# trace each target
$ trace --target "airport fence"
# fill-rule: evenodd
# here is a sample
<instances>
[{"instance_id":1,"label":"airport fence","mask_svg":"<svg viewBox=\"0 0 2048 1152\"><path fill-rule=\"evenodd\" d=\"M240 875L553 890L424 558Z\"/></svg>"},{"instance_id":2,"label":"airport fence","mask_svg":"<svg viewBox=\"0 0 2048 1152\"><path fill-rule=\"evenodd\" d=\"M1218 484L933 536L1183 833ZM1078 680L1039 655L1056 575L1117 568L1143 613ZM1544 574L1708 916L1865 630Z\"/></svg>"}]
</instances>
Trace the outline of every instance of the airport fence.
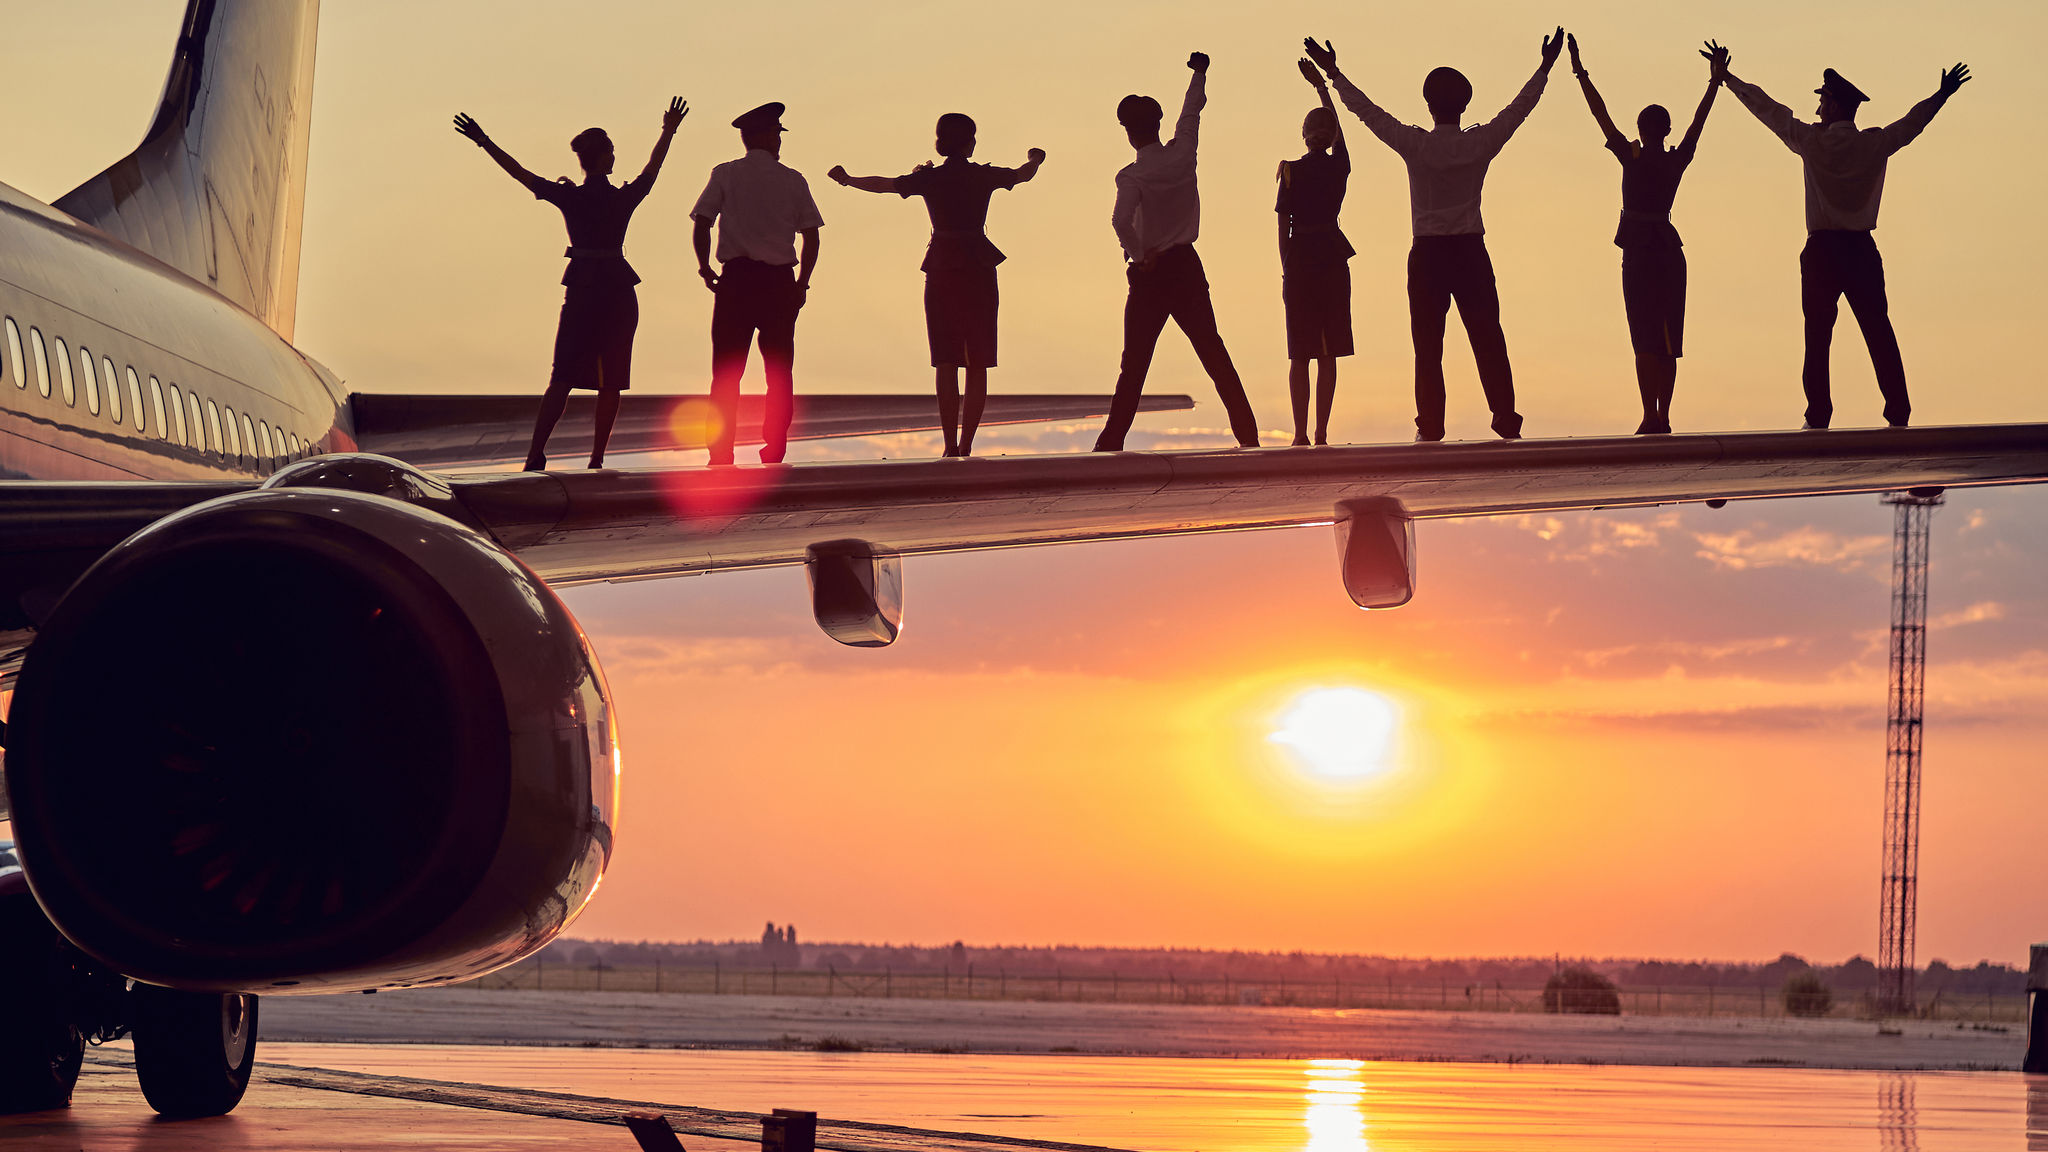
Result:
<instances>
[{"instance_id":1,"label":"airport fence","mask_svg":"<svg viewBox=\"0 0 2048 1152\"><path fill-rule=\"evenodd\" d=\"M1543 1013L1542 985L1419 983L1392 978L1242 979L1230 976L1184 979L1173 974L1128 976L1117 973L1014 972L976 967L954 972L710 966L573 964L540 956L458 987L475 990L625 992L695 995L732 995L1300 1007L1329 1010L1415 1010ZM1780 985L1619 985L1616 991L1622 1015L1772 1018L1787 1016ZM2025 1024L2028 1008L2025 994L1954 994L1937 989L1921 992L1919 1017L1984 1028ZM1831 1017L1862 1018L1872 1015L1861 994L1836 992Z\"/></svg>"}]
</instances>

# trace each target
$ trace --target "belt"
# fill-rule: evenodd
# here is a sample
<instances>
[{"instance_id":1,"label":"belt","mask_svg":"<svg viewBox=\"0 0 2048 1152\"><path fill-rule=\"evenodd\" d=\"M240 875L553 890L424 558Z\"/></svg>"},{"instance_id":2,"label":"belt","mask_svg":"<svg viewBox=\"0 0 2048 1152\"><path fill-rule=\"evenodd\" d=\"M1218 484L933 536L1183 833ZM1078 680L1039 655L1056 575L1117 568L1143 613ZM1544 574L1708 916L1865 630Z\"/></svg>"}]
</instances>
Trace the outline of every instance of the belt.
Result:
<instances>
[{"instance_id":1,"label":"belt","mask_svg":"<svg viewBox=\"0 0 2048 1152\"><path fill-rule=\"evenodd\" d=\"M1626 221L1632 221L1649 223L1658 222L1669 223L1669 211L1660 212L1623 208L1621 212L1621 220Z\"/></svg>"},{"instance_id":2,"label":"belt","mask_svg":"<svg viewBox=\"0 0 2048 1152\"><path fill-rule=\"evenodd\" d=\"M974 239L985 238L985 233L979 230L957 229L934 229L932 233L932 239Z\"/></svg>"},{"instance_id":3,"label":"belt","mask_svg":"<svg viewBox=\"0 0 2048 1152\"><path fill-rule=\"evenodd\" d=\"M565 257L573 259L593 259L606 258L623 259L623 248L593 248L570 246L565 249Z\"/></svg>"}]
</instances>

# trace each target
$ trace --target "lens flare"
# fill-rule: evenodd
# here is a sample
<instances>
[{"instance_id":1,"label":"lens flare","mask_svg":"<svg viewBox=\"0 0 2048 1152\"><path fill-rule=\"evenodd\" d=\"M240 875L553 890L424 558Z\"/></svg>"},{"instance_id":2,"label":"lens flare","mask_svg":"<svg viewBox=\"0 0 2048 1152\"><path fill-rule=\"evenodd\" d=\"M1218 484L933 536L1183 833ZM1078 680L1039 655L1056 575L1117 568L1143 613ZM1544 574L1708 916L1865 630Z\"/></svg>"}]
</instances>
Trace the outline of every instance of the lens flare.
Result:
<instances>
[{"instance_id":1,"label":"lens flare","mask_svg":"<svg viewBox=\"0 0 2048 1152\"><path fill-rule=\"evenodd\" d=\"M1315 688L1299 694L1279 718L1279 725L1266 739L1288 748L1299 765L1315 777L1338 782L1361 782L1378 776L1388 770L1401 715L1395 704L1382 694L1359 688Z\"/></svg>"}]
</instances>

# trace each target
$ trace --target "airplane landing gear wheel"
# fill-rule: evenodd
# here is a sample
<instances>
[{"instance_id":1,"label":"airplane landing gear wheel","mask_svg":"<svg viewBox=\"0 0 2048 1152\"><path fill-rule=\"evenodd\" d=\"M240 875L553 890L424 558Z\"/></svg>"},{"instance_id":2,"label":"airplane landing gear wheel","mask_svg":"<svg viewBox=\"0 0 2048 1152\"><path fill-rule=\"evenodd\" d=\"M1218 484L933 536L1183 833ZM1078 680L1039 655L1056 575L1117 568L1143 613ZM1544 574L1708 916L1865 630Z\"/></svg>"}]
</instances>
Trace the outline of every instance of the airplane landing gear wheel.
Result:
<instances>
[{"instance_id":1,"label":"airplane landing gear wheel","mask_svg":"<svg viewBox=\"0 0 2048 1152\"><path fill-rule=\"evenodd\" d=\"M138 983L134 988L134 1045L137 1074L143 1092L152 1109L171 1119L224 1115L239 1103L247 1087L254 1061L258 1015L255 995L182 992Z\"/></svg>"},{"instance_id":2,"label":"airplane landing gear wheel","mask_svg":"<svg viewBox=\"0 0 2048 1152\"><path fill-rule=\"evenodd\" d=\"M0 899L0 1114L66 1108L81 1070L83 1042L71 1010L69 948L24 888Z\"/></svg>"}]
</instances>

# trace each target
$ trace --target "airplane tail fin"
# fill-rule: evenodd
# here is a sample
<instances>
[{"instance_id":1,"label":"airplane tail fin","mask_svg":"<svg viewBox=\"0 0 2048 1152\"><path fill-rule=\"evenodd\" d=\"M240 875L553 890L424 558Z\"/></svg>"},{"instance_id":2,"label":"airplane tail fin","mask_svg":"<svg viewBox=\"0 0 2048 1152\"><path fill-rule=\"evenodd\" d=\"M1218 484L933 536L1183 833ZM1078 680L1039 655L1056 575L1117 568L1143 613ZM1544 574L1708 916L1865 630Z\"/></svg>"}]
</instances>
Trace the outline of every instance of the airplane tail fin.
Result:
<instances>
[{"instance_id":1,"label":"airplane tail fin","mask_svg":"<svg viewBox=\"0 0 2048 1152\"><path fill-rule=\"evenodd\" d=\"M294 331L319 0L188 0L163 98L145 138L135 151L58 200L55 206L206 283L289 339Z\"/></svg>"}]
</instances>

